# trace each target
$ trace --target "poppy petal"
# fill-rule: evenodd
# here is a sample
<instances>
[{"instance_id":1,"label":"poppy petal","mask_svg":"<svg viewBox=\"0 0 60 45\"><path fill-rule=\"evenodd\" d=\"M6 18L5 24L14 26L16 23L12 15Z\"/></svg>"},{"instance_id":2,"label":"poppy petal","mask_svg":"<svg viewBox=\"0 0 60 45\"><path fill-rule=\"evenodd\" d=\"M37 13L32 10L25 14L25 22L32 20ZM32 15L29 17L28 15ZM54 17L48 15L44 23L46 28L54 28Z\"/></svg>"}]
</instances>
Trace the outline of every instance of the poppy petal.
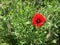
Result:
<instances>
[{"instance_id":1,"label":"poppy petal","mask_svg":"<svg viewBox=\"0 0 60 45\"><path fill-rule=\"evenodd\" d=\"M41 27L44 23L46 20L46 19L42 14L38 13L36 13L32 19L32 25L34 25L38 27Z\"/></svg>"}]
</instances>

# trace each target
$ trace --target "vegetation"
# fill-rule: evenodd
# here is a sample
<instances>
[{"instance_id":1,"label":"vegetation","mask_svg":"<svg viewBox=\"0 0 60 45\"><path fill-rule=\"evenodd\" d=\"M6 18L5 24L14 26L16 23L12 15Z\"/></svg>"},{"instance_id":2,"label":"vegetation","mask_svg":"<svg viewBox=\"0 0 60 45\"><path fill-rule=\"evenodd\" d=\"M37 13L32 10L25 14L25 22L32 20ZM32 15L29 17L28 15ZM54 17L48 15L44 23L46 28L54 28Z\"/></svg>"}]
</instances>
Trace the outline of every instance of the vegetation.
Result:
<instances>
[{"instance_id":1,"label":"vegetation","mask_svg":"<svg viewBox=\"0 0 60 45\"><path fill-rule=\"evenodd\" d=\"M0 45L57 45L59 38L58 38L60 34L60 0L0 0ZM39 10L39 12L43 14L43 16L47 17L46 18L46 21L43 25L42 27L38 28L34 27L31 22L32 22L32 19L34 15L36 12L37 7Z\"/></svg>"}]
</instances>

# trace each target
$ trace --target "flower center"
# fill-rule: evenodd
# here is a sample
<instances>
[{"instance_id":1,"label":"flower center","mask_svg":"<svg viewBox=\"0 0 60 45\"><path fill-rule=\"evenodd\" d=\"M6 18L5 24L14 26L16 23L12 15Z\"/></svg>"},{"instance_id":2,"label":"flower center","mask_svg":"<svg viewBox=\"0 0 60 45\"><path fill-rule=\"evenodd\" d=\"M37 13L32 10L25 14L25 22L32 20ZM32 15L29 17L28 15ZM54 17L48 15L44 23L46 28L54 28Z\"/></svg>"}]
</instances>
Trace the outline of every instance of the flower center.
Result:
<instances>
[{"instance_id":1,"label":"flower center","mask_svg":"<svg viewBox=\"0 0 60 45\"><path fill-rule=\"evenodd\" d=\"M40 19L37 19L36 22L39 23L41 22Z\"/></svg>"}]
</instances>

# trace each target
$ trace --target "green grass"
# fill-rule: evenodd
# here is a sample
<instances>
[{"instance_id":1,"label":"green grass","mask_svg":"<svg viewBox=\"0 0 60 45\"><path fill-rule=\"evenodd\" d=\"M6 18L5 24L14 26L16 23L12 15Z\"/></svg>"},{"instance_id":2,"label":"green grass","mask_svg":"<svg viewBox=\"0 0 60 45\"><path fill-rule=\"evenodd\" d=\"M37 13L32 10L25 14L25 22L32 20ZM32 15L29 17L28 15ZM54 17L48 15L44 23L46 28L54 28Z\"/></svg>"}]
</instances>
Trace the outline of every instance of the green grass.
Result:
<instances>
[{"instance_id":1,"label":"green grass","mask_svg":"<svg viewBox=\"0 0 60 45\"><path fill-rule=\"evenodd\" d=\"M37 0L0 0L0 45L57 45L57 40L58 40L57 36L58 38L58 33L60 33L60 1L58 0L43 0L45 1ZM33 17L36 12L36 9L39 8L39 12L43 14L43 16L47 17L46 18L46 21L44 25L38 29L39 28L35 28L34 30L34 27L31 23Z\"/></svg>"}]
</instances>

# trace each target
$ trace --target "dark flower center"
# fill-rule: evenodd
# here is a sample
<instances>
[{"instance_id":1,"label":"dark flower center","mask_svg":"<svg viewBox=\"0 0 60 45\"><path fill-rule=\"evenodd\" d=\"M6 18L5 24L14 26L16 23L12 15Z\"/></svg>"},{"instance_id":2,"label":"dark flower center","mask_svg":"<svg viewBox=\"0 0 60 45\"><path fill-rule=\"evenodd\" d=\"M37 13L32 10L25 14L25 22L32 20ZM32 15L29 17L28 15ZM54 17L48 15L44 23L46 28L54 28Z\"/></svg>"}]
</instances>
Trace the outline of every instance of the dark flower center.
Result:
<instances>
[{"instance_id":1,"label":"dark flower center","mask_svg":"<svg viewBox=\"0 0 60 45\"><path fill-rule=\"evenodd\" d=\"M42 21L39 19L37 19L36 22L39 23Z\"/></svg>"}]
</instances>

